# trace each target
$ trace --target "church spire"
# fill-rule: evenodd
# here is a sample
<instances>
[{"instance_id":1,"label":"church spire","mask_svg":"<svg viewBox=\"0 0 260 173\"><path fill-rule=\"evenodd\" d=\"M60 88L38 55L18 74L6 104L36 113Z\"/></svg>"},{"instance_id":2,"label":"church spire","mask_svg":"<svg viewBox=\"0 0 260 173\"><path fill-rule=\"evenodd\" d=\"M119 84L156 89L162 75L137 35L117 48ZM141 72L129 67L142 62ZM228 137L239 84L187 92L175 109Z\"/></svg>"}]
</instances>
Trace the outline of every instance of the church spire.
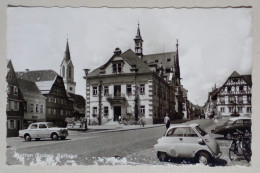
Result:
<instances>
[{"instance_id":1,"label":"church spire","mask_svg":"<svg viewBox=\"0 0 260 173\"><path fill-rule=\"evenodd\" d=\"M180 85L180 78L181 80L180 76L180 72L179 59L178 46L179 46L178 42L178 38L177 40L176 47L176 52L175 67L175 74L177 85Z\"/></svg>"},{"instance_id":2,"label":"church spire","mask_svg":"<svg viewBox=\"0 0 260 173\"><path fill-rule=\"evenodd\" d=\"M143 47L142 45L143 41L142 39L140 30L139 25L139 21L138 24L137 33L134 40L135 42L135 51L136 55L140 57L141 59L143 55Z\"/></svg>"},{"instance_id":3,"label":"church spire","mask_svg":"<svg viewBox=\"0 0 260 173\"><path fill-rule=\"evenodd\" d=\"M68 38L67 39L66 50L65 51L64 60L69 61L71 59L69 47Z\"/></svg>"}]
</instances>

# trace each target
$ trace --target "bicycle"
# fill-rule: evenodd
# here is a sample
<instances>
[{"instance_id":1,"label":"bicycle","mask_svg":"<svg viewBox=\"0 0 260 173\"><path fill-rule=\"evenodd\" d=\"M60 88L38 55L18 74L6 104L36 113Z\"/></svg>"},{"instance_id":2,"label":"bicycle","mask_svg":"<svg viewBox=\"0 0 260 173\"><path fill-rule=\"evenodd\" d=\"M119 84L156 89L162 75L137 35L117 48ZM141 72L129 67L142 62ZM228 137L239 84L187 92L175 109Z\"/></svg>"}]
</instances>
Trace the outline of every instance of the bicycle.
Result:
<instances>
[{"instance_id":1,"label":"bicycle","mask_svg":"<svg viewBox=\"0 0 260 173\"><path fill-rule=\"evenodd\" d=\"M252 153L251 148L251 135L248 131L244 133L238 130L237 129L238 135L236 136L234 136L231 144L229 150L229 157L231 161L236 159L237 155L238 157L242 157L242 156L249 162L251 161L251 157Z\"/></svg>"}]
</instances>

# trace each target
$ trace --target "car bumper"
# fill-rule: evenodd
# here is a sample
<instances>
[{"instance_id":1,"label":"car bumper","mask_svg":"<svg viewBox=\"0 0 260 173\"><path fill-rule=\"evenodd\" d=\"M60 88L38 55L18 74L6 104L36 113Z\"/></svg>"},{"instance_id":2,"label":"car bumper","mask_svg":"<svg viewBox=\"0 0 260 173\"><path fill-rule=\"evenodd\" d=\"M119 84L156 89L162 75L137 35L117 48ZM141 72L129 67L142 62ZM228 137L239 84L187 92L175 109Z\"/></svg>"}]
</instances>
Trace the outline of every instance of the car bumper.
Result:
<instances>
[{"instance_id":1,"label":"car bumper","mask_svg":"<svg viewBox=\"0 0 260 173\"><path fill-rule=\"evenodd\" d=\"M220 153L217 155L213 155L214 158L217 159L221 157L222 156L222 152L218 152Z\"/></svg>"}]
</instances>

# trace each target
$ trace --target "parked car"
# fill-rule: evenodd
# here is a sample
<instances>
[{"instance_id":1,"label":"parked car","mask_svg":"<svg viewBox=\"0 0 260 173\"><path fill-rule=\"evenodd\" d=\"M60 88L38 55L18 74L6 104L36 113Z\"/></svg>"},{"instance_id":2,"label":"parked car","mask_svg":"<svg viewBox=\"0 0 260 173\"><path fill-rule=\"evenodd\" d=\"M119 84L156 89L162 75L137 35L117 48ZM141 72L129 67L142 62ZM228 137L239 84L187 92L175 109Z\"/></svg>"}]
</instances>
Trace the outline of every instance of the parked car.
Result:
<instances>
[{"instance_id":1,"label":"parked car","mask_svg":"<svg viewBox=\"0 0 260 173\"><path fill-rule=\"evenodd\" d=\"M177 158L195 158L199 162L206 165L215 158L220 158L221 154L220 148L216 140L213 138L197 124L191 124L189 125L183 125L173 126L168 129L164 136L158 139L158 144L155 145L154 148L157 153L157 156L160 161L167 161L170 157Z\"/></svg>"},{"instance_id":2,"label":"parked car","mask_svg":"<svg viewBox=\"0 0 260 173\"><path fill-rule=\"evenodd\" d=\"M218 134L225 135L223 136L227 139L232 139L230 138L234 135L233 134L237 133L237 130L244 132L247 130L250 134L251 132L251 127L252 123L251 122L251 118L249 117L235 117L231 118L226 122L222 125L221 126L217 126L213 133Z\"/></svg>"},{"instance_id":3,"label":"parked car","mask_svg":"<svg viewBox=\"0 0 260 173\"><path fill-rule=\"evenodd\" d=\"M28 128L23 130L19 130L19 135L20 137L25 139L25 141L32 141L30 140L34 138L34 139L39 140L42 138L51 138L52 140L56 140L60 138L62 140L66 139L66 138L68 135L68 130L65 128L63 128L55 127L53 123L49 122L37 122L39 123L34 123L30 124Z\"/></svg>"}]
</instances>

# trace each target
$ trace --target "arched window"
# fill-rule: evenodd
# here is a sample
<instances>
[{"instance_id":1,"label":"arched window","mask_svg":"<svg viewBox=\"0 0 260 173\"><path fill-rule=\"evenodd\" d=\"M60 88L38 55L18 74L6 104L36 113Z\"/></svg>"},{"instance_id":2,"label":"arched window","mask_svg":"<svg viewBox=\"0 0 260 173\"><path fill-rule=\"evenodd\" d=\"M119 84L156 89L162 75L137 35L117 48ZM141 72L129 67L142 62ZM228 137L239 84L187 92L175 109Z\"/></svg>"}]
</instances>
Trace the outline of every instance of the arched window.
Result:
<instances>
[{"instance_id":1,"label":"arched window","mask_svg":"<svg viewBox=\"0 0 260 173\"><path fill-rule=\"evenodd\" d=\"M69 67L69 78L71 78L72 74L71 67Z\"/></svg>"},{"instance_id":2,"label":"arched window","mask_svg":"<svg viewBox=\"0 0 260 173\"><path fill-rule=\"evenodd\" d=\"M63 66L62 69L62 77L65 77L65 66Z\"/></svg>"}]
</instances>

